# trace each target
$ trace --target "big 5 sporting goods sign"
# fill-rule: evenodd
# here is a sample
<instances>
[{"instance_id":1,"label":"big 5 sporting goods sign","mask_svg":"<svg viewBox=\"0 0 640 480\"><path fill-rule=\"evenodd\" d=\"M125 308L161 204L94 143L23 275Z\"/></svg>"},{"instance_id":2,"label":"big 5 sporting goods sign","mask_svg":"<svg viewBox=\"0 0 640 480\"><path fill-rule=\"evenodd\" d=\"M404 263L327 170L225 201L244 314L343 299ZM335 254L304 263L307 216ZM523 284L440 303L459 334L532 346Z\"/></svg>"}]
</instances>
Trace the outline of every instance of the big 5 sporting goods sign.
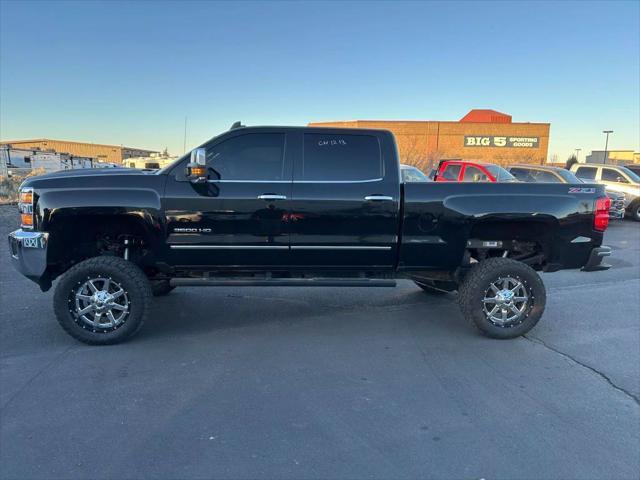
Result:
<instances>
[{"instance_id":1,"label":"big 5 sporting goods sign","mask_svg":"<svg viewBox=\"0 0 640 480\"><path fill-rule=\"evenodd\" d=\"M464 147L494 147L517 148L537 148L539 145L539 137L526 137L504 136L477 136L469 135L464 137Z\"/></svg>"}]
</instances>

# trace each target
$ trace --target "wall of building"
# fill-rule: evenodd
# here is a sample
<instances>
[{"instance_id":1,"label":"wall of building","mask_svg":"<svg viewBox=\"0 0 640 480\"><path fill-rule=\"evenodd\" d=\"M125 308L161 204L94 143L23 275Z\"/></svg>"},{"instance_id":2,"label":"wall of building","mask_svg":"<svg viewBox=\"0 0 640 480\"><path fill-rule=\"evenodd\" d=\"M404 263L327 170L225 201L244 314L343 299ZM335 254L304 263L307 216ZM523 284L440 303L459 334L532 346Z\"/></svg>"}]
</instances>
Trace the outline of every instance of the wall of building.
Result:
<instances>
[{"instance_id":1,"label":"wall of building","mask_svg":"<svg viewBox=\"0 0 640 480\"><path fill-rule=\"evenodd\" d=\"M640 163L640 152L636 152L632 150L612 150L607 152L607 161L613 163L618 163L622 164L631 163ZM604 151L592 151L591 154L587 155L585 159L585 163L603 163L604 159Z\"/></svg>"},{"instance_id":2,"label":"wall of building","mask_svg":"<svg viewBox=\"0 0 640 480\"><path fill-rule=\"evenodd\" d=\"M515 163L527 163L542 164L547 160L550 124L546 123L510 123L415 121L358 121L312 122L309 126L385 129L391 131L396 138L402 163L418 166L424 170L430 168L441 159L455 158L508 165ZM524 139L537 139L530 143Z\"/></svg>"},{"instance_id":3,"label":"wall of building","mask_svg":"<svg viewBox=\"0 0 640 480\"><path fill-rule=\"evenodd\" d=\"M75 156L79 156L95 158L99 161L106 162L121 163L123 159L131 157L145 156L155 152L148 150L138 149L111 145L97 144L79 142L45 139L35 139L32 140L2 141L0 144L9 144L14 148L30 148L39 149L43 151L51 150L62 153L68 153Z\"/></svg>"}]
</instances>

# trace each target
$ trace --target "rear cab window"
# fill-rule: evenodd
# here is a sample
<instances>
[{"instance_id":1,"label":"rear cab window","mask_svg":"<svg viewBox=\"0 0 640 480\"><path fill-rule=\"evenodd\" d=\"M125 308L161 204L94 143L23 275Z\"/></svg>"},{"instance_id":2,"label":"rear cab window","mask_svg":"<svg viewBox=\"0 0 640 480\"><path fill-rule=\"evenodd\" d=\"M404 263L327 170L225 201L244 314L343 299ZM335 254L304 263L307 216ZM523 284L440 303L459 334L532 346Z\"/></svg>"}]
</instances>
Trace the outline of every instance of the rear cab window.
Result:
<instances>
[{"instance_id":1,"label":"rear cab window","mask_svg":"<svg viewBox=\"0 0 640 480\"><path fill-rule=\"evenodd\" d=\"M304 133L303 159L300 171L295 173L295 181L312 182L354 182L379 181L383 179L384 173L380 143L378 137L371 135L320 133Z\"/></svg>"},{"instance_id":2,"label":"rear cab window","mask_svg":"<svg viewBox=\"0 0 640 480\"><path fill-rule=\"evenodd\" d=\"M577 168L575 173L577 177L583 180L595 180L597 171L597 167L591 167L581 166Z\"/></svg>"}]
</instances>

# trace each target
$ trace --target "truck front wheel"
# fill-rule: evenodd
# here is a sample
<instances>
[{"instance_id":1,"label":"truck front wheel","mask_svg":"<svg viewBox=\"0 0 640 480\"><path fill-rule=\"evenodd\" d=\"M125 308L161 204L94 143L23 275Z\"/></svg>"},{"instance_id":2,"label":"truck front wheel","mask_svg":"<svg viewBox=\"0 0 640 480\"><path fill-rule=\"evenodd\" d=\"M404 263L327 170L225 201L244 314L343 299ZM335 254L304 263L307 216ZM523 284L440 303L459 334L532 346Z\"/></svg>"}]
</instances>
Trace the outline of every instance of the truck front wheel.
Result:
<instances>
[{"instance_id":1,"label":"truck front wheel","mask_svg":"<svg viewBox=\"0 0 640 480\"><path fill-rule=\"evenodd\" d=\"M463 316L488 337L501 339L513 338L526 334L536 325L544 312L546 301L546 293L544 285L538 274L526 264L507 258L490 258L477 264L468 272L459 288L459 301Z\"/></svg>"},{"instance_id":2,"label":"truck front wheel","mask_svg":"<svg viewBox=\"0 0 640 480\"><path fill-rule=\"evenodd\" d=\"M136 265L119 257L104 256L93 258L80 262L67 271L58 282L54 296L54 309L58 322L67 333L81 342L94 345L119 343L136 333L142 326L148 311L152 293L150 284L143 271Z\"/></svg>"}]
</instances>

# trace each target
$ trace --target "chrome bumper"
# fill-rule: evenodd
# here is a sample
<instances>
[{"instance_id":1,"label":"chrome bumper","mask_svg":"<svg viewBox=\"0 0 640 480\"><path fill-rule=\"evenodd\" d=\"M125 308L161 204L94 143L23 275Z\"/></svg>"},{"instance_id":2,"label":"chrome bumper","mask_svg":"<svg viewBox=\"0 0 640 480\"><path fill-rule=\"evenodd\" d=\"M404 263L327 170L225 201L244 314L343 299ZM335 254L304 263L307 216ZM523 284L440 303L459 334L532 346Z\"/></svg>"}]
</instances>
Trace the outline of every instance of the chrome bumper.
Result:
<instances>
[{"instance_id":1,"label":"chrome bumper","mask_svg":"<svg viewBox=\"0 0 640 480\"><path fill-rule=\"evenodd\" d=\"M10 233L8 237L10 252L14 268L28 278L38 283L45 271L47 266L47 250L49 233L45 232L34 232L19 230Z\"/></svg>"}]
</instances>

